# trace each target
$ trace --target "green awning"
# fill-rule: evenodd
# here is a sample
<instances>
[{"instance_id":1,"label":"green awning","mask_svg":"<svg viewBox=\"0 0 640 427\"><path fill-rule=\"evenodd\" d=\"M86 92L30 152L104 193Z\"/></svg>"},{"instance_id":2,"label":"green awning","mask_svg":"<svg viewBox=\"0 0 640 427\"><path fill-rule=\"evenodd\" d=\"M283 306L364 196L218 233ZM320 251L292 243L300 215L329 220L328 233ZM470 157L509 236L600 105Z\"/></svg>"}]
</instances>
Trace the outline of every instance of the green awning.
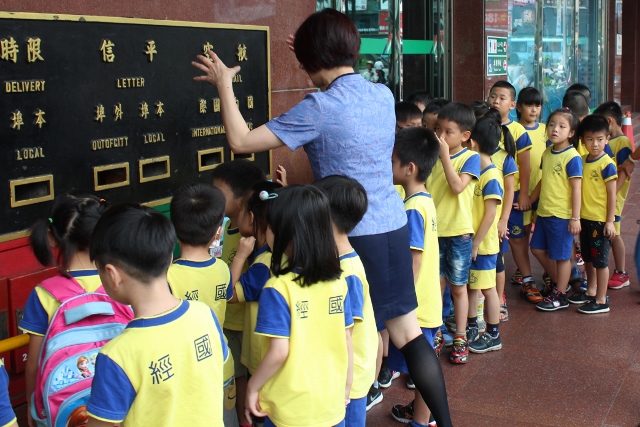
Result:
<instances>
[{"instance_id":1,"label":"green awning","mask_svg":"<svg viewBox=\"0 0 640 427\"><path fill-rule=\"evenodd\" d=\"M403 54L432 54L433 46L433 40L403 40ZM378 55L383 54L387 42L387 38L367 38L363 37L361 40L361 45L360 54L369 54Z\"/></svg>"}]
</instances>

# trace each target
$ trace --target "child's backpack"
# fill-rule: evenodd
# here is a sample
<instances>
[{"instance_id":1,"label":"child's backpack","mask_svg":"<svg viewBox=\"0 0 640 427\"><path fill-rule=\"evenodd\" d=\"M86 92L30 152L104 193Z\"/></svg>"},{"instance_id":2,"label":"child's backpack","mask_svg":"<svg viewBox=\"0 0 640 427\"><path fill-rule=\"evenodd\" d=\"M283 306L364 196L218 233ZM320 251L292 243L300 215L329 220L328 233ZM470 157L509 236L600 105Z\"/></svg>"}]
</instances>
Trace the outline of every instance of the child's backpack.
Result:
<instances>
[{"instance_id":1,"label":"child's backpack","mask_svg":"<svg viewBox=\"0 0 640 427\"><path fill-rule=\"evenodd\" d=\"M39 357L35 391L32 397L31 414L38 427L65 427L69 418L81 406L86 405L89 399L97 354L102 347L113 338L119 335L133 317L131 309L110 299L101 285L95 292L87 293L75 279L56 276L42 282L40 286L61 304L51 319Z\"/></svg>"}]
</instances>

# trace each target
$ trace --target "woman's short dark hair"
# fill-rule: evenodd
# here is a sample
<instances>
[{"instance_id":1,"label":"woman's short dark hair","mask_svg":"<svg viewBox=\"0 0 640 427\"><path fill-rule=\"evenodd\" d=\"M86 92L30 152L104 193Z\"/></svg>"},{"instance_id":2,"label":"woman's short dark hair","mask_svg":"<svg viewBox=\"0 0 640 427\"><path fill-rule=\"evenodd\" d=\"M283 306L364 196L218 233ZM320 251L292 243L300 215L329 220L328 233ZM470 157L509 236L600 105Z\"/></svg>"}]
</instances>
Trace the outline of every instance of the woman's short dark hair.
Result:
<instances>
[{"instance_id":1,"label":"woman's short dark hair","mask_svg":"<svg viewBox=\"0 0 640 427\"><path fill-rule=\"evenodd\" d=\"M296 58L307 72L314 73L323 69L331 69L342 66L355 66L359 54L361 42L358 30L352 20L346 15L332 9L325 9L311 15L303 22L295 33L294 48Z\"/></svg>"}]
</instances>

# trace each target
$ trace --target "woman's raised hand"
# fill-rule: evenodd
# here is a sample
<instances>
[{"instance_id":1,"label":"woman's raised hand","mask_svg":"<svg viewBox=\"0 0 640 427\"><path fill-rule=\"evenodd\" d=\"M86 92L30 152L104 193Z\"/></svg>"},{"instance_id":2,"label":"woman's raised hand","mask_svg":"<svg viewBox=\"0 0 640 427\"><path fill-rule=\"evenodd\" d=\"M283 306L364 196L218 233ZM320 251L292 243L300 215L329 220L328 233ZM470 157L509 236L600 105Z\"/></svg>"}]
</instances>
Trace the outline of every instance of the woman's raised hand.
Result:
<instances>
[{"instance_id":1,"label":"woman's raised hand","mask_svg":"<svg viewBox=\"0 0 640 427\"><path fill-rule=\"evenodd\" d=\"M204 75L194 77L195 81L209 82L213 85L217 85L226 81L230 83L235 75L240 71L240 66L236 66L229 69L211 49L209 52L210 59L202 55L198 55L197 57L199 61L192 61L192 65L202 71Z\"/></svg>"}]
</instances>

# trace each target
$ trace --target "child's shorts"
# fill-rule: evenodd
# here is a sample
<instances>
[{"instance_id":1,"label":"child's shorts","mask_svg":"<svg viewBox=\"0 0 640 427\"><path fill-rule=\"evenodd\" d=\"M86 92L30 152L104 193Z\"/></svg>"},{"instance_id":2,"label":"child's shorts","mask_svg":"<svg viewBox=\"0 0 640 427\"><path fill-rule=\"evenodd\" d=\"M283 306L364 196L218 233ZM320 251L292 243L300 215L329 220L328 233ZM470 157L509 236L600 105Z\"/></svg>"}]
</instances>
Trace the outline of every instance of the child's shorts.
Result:
<instances>
[{"instance_id":1,"label":"child's shorts","mask_svg":"<svg viewBox=\"0 0 640 427\"><path fill-rule=\"evenodd\" d=\"M509 239L518 239L524 237L525 218L524 213L526 212L515 209L512 209L508 220ZM516 202L520 191L514 191L514 203Z\"/></svg>"},{"instance_id":2,"label":"child's shorts","mask_svg":"<svg viewBox=\"0 0 640 427\"><path fill-rule=\"evenodd\" d=\"M345 419L345 425L349 427L366 427L366 416L367 396L357 399L351 399L349 404L347 405Z\"/></svg>"},{"instance_id":3,"label":"child's shorts","mask_svg":"<svg viewBox=\"0 0 640 427\"><path fill-rule=\"evenodd\" d=\"M408 367L401 351L393 344L392 340L389 340L389 345L387 361L388 366L392 371L396 371L404 373L409 373ZM431 347L433 348L434 343L434 339L439 327L433 328L421 328L423 334Z\"/></svg>"},{"instance_id":4,"label":"child's shorts","mask_svg":"<svg viewBox=\"0 0 640 427\"><path fill-rule=\"evenodd\" d=\"M245 366L241 363L241 352L243 336L243 331L236 331L228 329L223 329L223 333L227 339L229 349L234 360L234 366L235 378L243 377L247 375L247 370Z\"/></svg>"},{"instance_id":5,"label":"child's shorts","mask_svg":"<svg viewBox=\"0 0 640 427\"><path fill-rule=\"evenodd\" d=\"M9 382L9 378L3 364L0 364L0 425L4 426L16 422L16 417L10 402L9 392L8 391Z\"/></svg>"},{"instance_id":6,"label":"child's shorts","mask_svg":"<svg viewBox=\"0 0 640 427\"><path fill-rule=\"evenodd\" d=\"M616 231L616 236L620 235L621 231L621 217L619 216L615 216L614 223L614 227Z\"/></svg>"},{"instance_id":7,"label":"child's shorts","mask_svg":"<svg viewBox=\"0 0 640 427\"><path fill-rule=\"evenodd\" d=\"M608 237L604 235L604 229L605 223L581 219L581 224L580 241L582 256L585 263L592 263L594 268L604 268L608 267L608 261L611 242Z\"/></svg>"},{"instance_id":8,"label":"child's shorts","mask_svg":"<svg viewBox=\"0 0 640 427\"><path fill-rule=\"evenodd\" d=\"M497 254L496 269L496 273L501 273L505 271L504 258L504 256L502 252L501 252Z\"/></svg>"},{"instance_id":9,"label":"child's shorts","mask_svg":"<svg viewBox=\"0 0 640 427\"><path fill-rule=\"evenodd\" d=\"M548 251L548 255L551 260L571 260L574 238L568 230L570 220L554 217L542 217L538 216L535 229L532 236L530 244L531 248Z\"/></svg>"},{"instance_id":10,"label":"child's shorts","mask_svg":"<svg viewBox=\"0 0 640 427\"><path fill-rule=\"evenodd\" d=\"M471 263L469 275L469 289L476 290L489 289L496 286L496 269L498 254L493 255L477 255L476 260Z\"/></svg>"},{"instance_id":11,"label":"child's shorts","mask_svg":"<svg viewBox=\"0 0 640 427\"><path fill-rule=\"evenodd\" d=\"M471 259L473 240L473 234L466 234L461 236L441 237L438 238L440 255L440 277L445 277L450 284L454 286L464 286L467 284Z\"/></svg>"}]
</instances>

